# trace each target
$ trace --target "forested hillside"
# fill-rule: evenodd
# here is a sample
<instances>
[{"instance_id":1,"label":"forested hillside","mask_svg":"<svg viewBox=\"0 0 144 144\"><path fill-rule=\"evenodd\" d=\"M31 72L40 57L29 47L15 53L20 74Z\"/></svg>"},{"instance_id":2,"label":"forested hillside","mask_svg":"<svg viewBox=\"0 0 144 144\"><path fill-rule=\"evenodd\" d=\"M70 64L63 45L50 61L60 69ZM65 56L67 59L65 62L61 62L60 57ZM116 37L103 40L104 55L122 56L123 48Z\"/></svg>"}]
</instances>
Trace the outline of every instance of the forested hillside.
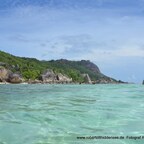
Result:
<instances>
[{"instance_id":1,"label":"forested hillside","mask_svg":"<svg viewBox=\"0 0 144 144\"><path fill-rule=\"evenodd\" d=\"M0 66L5 68L8 69L13 72L13 73L18 72L21 74L24 79L40 79L41 74L47 69L50 69L54 71L54 73L60 73L66 75L71 78L75 82L83 82L84 78L83 80L82 74L88 74L90 77L92 81L96 81L105 80L109 81L110 80L114 82L116 82L117 81L113 79L106 76L102 74L97 66L93 63L88 60L75 61L71 61L63 59L58 60L44 61L46 60L41 61L34 58L29 58L14 56L5 52L1 51L0 52Z\"/></svg>"}]
</instances>

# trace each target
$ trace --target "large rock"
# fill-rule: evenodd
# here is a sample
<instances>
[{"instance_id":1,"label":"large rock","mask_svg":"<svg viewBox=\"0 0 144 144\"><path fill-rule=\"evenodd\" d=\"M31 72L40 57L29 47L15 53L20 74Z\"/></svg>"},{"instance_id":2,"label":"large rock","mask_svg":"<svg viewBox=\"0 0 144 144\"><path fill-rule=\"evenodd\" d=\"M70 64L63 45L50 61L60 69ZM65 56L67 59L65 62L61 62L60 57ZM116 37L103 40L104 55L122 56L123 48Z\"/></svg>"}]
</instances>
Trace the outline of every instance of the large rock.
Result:
<instances>
[{"instance_id":1,"label":"large rock","mask_svg":"<svg viewBox=\"0 0 144 144\"><path fill-rule=\"evenodd\" d=\"M11 83L19 83L23 82L23 80L20 74L14 73L13 73L9 75L9 80L7 80Z\"/></svg>"},{"instance_id":2,"label":"large rock","mask_svg":"<svg viewBox=\"0 0 144 144\"><path fill-rule=\"evenodd\" d=\"M63 83L63 82L68 83L72 82L72 78L67 77L69 76L63 75L60 73L58 73L56 77L58 82Z\"/></svg>"},{"instance_id":3,"label":"large rock","mask_svg":"<svg viewBox=\"0 0 144 144\"><path fill-rule=\"evenodd\" d=\"M142 83L144 86L144 79Z\"/></svg>"},{"instance_id":4,"label":"large rock","mask_svg":"<svg viewBox=\"0 0 144 144\"><path fill-rule=\"evenodd\" d=\"M0 67L0 82L4 82L8 80L9 76L11 73L11 72L3 67Z\"/></svg>"},{"instance_id":5,"label":"large rock","mask_svg":"<svg viewBox=\"0 0 144 144\"><path fill-rule=\"evenodd\" d=\"M54 74L53 70L49 69L47 69L41 76L43 82L47 83L51 83L56 81L57 79L55 73Z\"/></svg>"},{"instance_id":6,"label":"large rock","mask_svg":"<svg viewBox=\"0 0 144 144\"><path fill-rule=\"evenodd\" d=\"M68 83L72 82L72 78L70 78L67 76L60 73L57 74L52 71L54 70L48 69L41 75L41 77L43 82L46 83Z\"/></svg>"},{"instance_id":7,"label":"large rock","mask_svg":"<svg viewBox=\"0 0 144 144\"><path fill-rule=\"evenodd\" d=\"M82 74L82 76L84 79L84 83L91 84L92 84L92 82L88 74Z\"/></svg>"}]
</instances>

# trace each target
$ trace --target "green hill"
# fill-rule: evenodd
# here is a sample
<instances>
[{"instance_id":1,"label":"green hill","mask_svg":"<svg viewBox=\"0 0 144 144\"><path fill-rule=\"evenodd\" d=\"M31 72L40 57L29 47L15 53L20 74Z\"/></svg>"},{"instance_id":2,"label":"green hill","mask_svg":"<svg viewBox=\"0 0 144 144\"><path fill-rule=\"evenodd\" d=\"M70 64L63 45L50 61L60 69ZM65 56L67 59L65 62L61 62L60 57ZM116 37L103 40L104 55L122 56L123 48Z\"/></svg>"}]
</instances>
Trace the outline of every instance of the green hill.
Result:
<instances>
[{"instance_id":1,"label":"green hill","mask_svg":"<svg viewBox=\"0 0 144 144\"><path fill-rule=\"evenodd\" d=\"M110 82L117 82L116 80L108 77L102 74L97 66L91 62L87 60L75 61L71 61L63 59L57 60L45 61L41 61L34 58L30 58L20 57L14 56L8 53L1 51L0 52L0 66L8 69L15 73L16 72L21 74L24 79L40 79L42 73L47 69L51 69L56 73L61 73L66 75L69 77L71 77L74 82L83 82L84 80L84 79L81 74L88 74L90 77L92 81L100 81L104 80Z\"/></svg>"}]
</instances>

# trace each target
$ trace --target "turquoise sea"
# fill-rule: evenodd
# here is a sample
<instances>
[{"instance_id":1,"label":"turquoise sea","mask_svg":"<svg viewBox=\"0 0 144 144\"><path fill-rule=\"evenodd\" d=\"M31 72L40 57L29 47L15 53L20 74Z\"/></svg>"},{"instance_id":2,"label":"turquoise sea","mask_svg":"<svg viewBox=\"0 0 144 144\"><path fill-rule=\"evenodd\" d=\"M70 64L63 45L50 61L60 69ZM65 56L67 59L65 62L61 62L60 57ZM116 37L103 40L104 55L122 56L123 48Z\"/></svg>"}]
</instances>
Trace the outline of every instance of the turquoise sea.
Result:
<instances>
[{"instance_id":1,"label":"turquoise sea","mask_svg":"<svg viewBox=\"0 0 144 144\"><path fill-rule=\"evenodd\" d=\"M113 85L115 84L95 85L53 85L45 84L41 85L39 84L33 85L22 84L18 85L0 85L0 144L144 144L144 85L128 84L121 84Z\"/></svg>"}]
</instances>

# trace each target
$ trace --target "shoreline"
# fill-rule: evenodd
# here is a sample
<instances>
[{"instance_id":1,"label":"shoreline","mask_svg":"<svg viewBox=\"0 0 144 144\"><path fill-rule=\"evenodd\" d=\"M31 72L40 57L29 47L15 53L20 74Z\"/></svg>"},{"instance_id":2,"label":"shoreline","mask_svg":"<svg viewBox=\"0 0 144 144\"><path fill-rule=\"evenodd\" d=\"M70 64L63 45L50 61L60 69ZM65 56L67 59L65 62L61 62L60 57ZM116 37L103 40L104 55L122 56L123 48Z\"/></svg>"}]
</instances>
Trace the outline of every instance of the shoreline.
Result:
<instances>
[{"instance_id":1,"label":"shoreline","mask_svg":"<svg viewBox=\"0 0 144 144\"><path fill-rule=\"evenodd\" d=\"M46 84L50 84L48 85L56 84L60 84L64 85L68 84L77 85L92 85L105 84L105 85L108 84L136 84L134 83L127 83L129 82L125 83L127 82L123 83L93 83L89 84L91 83L86 83L72 82L71 83L63 82L59 83L55 82L36 82L38 83L34 82L26 82L16 83L4 82L0 82L0 85L5 85L9 84L12 85L17 84L15 85L22 84L24 85L27 84L25 85L30 84L34 84L32 85L37 84L43 84L41 85Z\"/></svg>"}]
</instances>

